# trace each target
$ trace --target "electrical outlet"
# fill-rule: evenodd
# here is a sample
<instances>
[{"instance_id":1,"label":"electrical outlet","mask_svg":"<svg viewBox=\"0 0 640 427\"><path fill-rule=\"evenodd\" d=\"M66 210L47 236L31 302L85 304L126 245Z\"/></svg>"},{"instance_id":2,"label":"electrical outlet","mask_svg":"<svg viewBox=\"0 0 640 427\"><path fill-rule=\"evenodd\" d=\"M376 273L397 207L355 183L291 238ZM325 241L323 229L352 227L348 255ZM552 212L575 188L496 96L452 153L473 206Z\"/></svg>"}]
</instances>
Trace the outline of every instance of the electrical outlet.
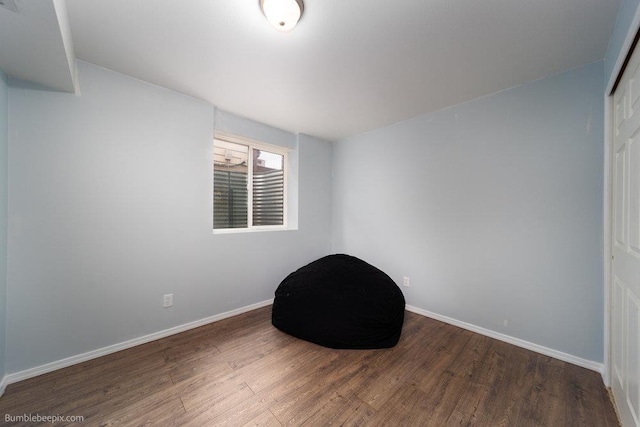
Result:
<instances>
[{"instance_id":1,"label":"electrical outlet","mask_svg":"<svg viewBox=\"0 0 640 427\"><path fill-rule=\"evenodd\" d=\"M173 294L165 294L163 297L163 306L164 308L171 307L173 304Z\"/></svg>"},{"instance_id":2,"label":"electrical outlet","mask_svg":"<svg viewBox=\"0 0 640 427\"><path fill-rule=\"evenodd\" d=\"M410 287L410 278L405 276L403 278L403 286L408 287Z\"/></svg>"}]
</instances>

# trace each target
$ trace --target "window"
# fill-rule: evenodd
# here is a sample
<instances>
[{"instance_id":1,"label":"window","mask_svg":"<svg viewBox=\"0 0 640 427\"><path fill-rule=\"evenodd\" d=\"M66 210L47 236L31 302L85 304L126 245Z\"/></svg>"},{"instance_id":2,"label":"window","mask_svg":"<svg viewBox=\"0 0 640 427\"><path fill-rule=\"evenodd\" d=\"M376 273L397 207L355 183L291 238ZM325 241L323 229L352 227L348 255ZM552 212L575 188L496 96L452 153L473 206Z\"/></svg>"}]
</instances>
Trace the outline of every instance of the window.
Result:
<instances>
[{"instance_id":1,"label":"window","mask_svg":"<svg viewBox=\"0 0 640 427\"><path fill-rule=\"evenodd\" d=\"M286 225L286 176L287 154L286 149L231 135L221 135L217 133L214 142L214 165L213 226L214 230L255 230L284 229Z\"/></svg>"}]
</instances>

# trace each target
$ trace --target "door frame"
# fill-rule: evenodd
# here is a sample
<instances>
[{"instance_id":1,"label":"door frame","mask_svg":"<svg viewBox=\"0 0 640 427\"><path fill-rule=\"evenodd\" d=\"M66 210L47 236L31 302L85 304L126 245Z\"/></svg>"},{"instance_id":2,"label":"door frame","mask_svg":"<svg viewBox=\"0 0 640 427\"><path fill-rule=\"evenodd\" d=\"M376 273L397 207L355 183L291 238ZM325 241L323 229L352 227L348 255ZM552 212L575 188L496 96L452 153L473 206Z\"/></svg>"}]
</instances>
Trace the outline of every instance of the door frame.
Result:
<instances>
[{"instance_id":1,"label":"door frame","mask_svg":"<svg viewBox=\"0 0 640 427\"><path fill-rule=\"evenodd\" d=\"M640 30L640 2L637 7L614 66L613 71L606 85L604 95L604 130L605 134L604 149L603 219L604 262L604 355L602 376L605 386L610 387L611 373L611 329L612 301L611 295L612 289L611 283L612 265L611 261L612 228L613 180L612 173L613 123L613 89L623 68L625 61L633 46L634 39ZM640 50L640 42L638 45Z\"/></svg>"}]
</instances>

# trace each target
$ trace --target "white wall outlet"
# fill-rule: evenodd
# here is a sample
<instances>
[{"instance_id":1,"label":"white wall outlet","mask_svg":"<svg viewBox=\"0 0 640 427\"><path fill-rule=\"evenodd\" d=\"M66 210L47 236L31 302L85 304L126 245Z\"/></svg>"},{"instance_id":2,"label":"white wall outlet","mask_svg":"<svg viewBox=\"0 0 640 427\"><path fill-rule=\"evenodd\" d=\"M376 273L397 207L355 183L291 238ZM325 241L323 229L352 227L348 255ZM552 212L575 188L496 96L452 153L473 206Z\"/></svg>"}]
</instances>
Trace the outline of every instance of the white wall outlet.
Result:
<instances>
[{"instance_id":1,"label":"white wall outlet","mask_svg":"<svg viewBox=\"0 0 640 427\"><path fill-rule=\"evenodd\" d=\"M403 279L403 286L408 287L410 287L410 278L406 276L404 276Z\"/></svg>"},{"instance_id":2,"label":"white wall outlet","mask_svg":"<svg viewBox=\"0 0 640 427\"><path fill-rule=\"evenodd\" d=\"M508 327L508 321L505 319L503 323L503 325L505 328Z\"/></svg>"},{"instance_id":3,"label":"white wall outlet","mask_svg":"<svg viewBox=\"0 0 640 427\"><path fill-rule=\"evenodd\" d=\"M173 294L165 294L163 297L163 306L164 308L171 307L173 304Z\"/></svg>"}]
</instances>

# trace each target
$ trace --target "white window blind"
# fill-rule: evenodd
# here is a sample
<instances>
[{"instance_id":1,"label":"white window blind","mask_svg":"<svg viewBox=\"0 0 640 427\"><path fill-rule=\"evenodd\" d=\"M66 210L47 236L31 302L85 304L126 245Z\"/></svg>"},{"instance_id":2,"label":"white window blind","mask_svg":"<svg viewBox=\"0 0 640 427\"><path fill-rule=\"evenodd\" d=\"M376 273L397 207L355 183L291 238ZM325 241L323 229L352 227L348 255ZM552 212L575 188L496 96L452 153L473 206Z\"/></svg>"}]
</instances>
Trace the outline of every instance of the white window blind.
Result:
<instances>
[{"instance_id":1,"label":"white window blind","mask_svg":"<svg viewBox=\"0 0 640 427\"><path fill-rule=\"evenodd\" d=\"M213 225L214 230L244 230L274 228L282 228L286 226L286 168L287 152L283 149L239 138L225 137L215 137L214 142L214 164Z\"/></svg>"}]
</instances>

